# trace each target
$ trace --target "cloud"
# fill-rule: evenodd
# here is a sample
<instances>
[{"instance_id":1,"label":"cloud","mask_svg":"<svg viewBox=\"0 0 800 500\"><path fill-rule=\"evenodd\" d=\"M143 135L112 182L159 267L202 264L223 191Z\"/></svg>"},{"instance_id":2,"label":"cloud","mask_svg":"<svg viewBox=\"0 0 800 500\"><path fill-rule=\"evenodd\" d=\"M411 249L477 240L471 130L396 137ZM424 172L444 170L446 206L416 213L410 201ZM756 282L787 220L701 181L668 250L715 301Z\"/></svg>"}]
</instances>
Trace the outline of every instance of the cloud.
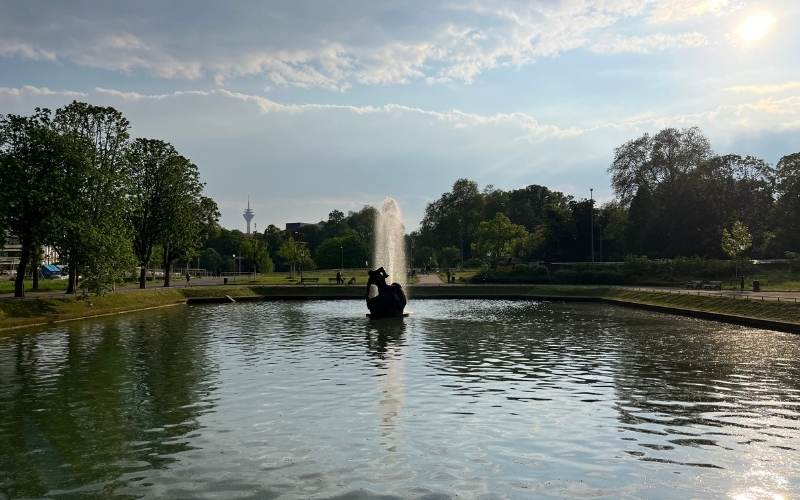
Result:
<instances>
[{"instance_id":1,"label":"cloud","mask_svg":"<svg viewBox=\"0 0 800 500\"><path fill-rule=\"evenodd\" d=\"M710 13L717 13L736 8L741 3L728 0L657 0L650 13L649 21L656 23L671 22L680 21L704 15Z\"/></svg>"},{"instance_id":2,"label":"cloud","mask_svg":"<svg viewBox=\"0 0 800 500\"><path fill-rule=\"evenodd\" d=\"M38 88L33 86L26 86L19 88L0 87L0 97L8 97L16 99L22 99L30 97L49 96L63 96L75 98L78 97L85 97L89 95L81 92L67 91L53 91L46 87L42 87Z\"/></svg>"},{"instance_id":3,"label":"cloud","mask_svg":"<svg viewBox=\"0 0 800 500\"><path fill-rule=\"evenodd\" d=\"M573 127L565 129L552 125L541 124L535 118L523 113L499 113L492 115L483 115L464 112L460 110L436 111L392 103L379 106L362 106L323 104L282 104L261 96L234 92L224 89L218 89L211 91L183 91L166 94L149 95L132 92L122 92L110 89L96 88L96 92L129 101L152 100L161 100L186 96L198 96L202 97L217 96L253 103L264 113L287 113L291 114L321 111L346 111L359 115L375 114L379 113L390 116L404 114L426 116L441 122L452 124L454 128L460 128L509 124L516 126L524 132L523 139L534 140L548 138L570 137L583 133L578 129Z\"/></svg>"},{"instance_id":4,"label":"cloud","mask_svg":"<svg viewBox=\"0 0 800 500\"><path fill-rule=\"evenodd\" d=\"M242 7L227 5L225 9L204 12L216 22L210 23L199 11L188 17L167 7L156 23L140 14L147 9L123 9L124 14L81 8L51 14L48 22L29 20L27 25L20 19L28 13L20 11L0 21L0 56L52 61L67 59L83 66L130 73L142 68L158 77L193 80L210 77L221 87L231 79L262 76L276 86L325 89L342 92L354 85L394 85L422 81L429 84L459 82L470 84L487 71L506 66L520 67L582 47L597 53L646 52L703 46L709 41L698 32L670 35L649 33L648 21L674 21L729 9L730 0L586 0L562 1L474 0L461 3L427 2L401 10L367 1L354 0L356 5L318 6L319 12L285 6L273 9L255 7L253 12L243 12ZM643 32L622 36L614 30L621 20ZM405 24L395 18L410 15Z\"/></svg>"},{"instance_id":5,"label":"cloud","mask_svg":"<svg viewBox=\"0 0 800 500\"><path fill-rule=\"evenodd\" d=\"M700 47L709 43L708 38L697 32L674 35L658 34L643 36L628 37L616 36L598 40L590 46L590 51L601 53L618 53L622 52L631 53L647 53L653 50L662 50L680 48Z\"/></svg>"},{"instance_id":6,"label":"cloud","mask_svg":"<svg viewBox=\"0 0 800 500\"><path fill-rule=\"evenodd\" d=\"M40 60L53 61L57 58L55 52L39 49L28 43L24 43L13 40L4 40L0 39L0 57L11 57L18 56L36 61Z\"/></svg>"},{"instance_id":7,"label":"cloud","mask_svg":"<svg viewBox=\"0 0 800 500\"><path fill-rule=\"evenodd\" d=\"M737 93L771 94L784 92L793 89L800 89L800 81L793 81L778 85L763 85L741 86L737 86L724 89L724 90Z\"/></svg>"}]
</instances>

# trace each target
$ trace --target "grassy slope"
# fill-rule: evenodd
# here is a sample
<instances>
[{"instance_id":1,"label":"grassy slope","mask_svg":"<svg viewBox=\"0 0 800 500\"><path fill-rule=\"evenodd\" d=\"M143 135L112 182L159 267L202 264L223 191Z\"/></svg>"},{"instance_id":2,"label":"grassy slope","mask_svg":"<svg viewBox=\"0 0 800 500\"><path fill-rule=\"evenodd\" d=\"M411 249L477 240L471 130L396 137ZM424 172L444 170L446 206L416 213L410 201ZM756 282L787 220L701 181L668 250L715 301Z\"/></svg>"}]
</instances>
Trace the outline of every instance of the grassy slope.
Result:
<instances>
[{"instance_id":1,"label":"grassy slope","mask_svg":"<svg viewBox=\"0 0 800 500\"><path fill-rule=\"evenodd\" d=\"M297 286L287 287L238 285L225 287L200 287L112 294L102 297L92 297L85 299L66 298L35 300L0 299L0 329L144 309L149 308L184 303L187 298L242 297L336 297L362 299L364 295L364 286ZM735 299L728 297L702 296L686 294L621 290L603 287L546 285L492 286L466 286L457 284L429 287L411 287L407 289L410 300L441 296L466 297L490 297L494 296L544 298L599 298L630 303L637 303L789 322L800 324L800 304L784 302Z\"/></svg>"}]
</instances>

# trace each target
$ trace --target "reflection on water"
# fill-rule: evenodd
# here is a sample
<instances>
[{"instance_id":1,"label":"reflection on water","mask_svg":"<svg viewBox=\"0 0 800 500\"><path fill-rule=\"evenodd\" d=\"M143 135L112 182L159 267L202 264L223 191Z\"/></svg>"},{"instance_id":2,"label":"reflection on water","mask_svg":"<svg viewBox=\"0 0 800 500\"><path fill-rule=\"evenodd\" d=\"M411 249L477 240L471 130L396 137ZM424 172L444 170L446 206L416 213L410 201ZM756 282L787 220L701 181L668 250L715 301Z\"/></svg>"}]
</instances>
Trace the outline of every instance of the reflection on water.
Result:
<instances>
[{"instance_id":1,"label":"reflection on water","mask_svg":"<svg viewBox=\"0 0 800 500\"><path fill-rule=\"evenodd\" d=\"M800 496L800 365L800 337L606 306L493 301L413 301L409 318L368 320L361 301L227 304L156 311L10 334L0 338L0 498L157 498L328 498L653 498L722 497L750 499Z\"/></svg>"}]
</instances>

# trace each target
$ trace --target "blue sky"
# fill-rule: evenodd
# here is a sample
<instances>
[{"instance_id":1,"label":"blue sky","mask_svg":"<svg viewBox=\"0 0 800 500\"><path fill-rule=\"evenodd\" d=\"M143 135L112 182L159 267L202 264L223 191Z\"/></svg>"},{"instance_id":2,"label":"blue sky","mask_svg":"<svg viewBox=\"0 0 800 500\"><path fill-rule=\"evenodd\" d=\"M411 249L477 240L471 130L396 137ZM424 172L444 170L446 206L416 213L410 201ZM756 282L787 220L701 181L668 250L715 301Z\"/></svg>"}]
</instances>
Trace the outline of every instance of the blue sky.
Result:
<instances>
[{"instance_id":1,"label":"blue sky","mask_svg":"<svg viewBox=\"0 0 800 500\"><path fill-rule=\"evenodd\" d=\"M390 196L399 201L408 231L417 228L426 204L450 189L456 179L464 177L507 190L538 183L579 198L588 196L590 187L601 202L612 198L606 170L619 144L666 127L698 126L708 135L717 154L754 155L773 163L786 154L800 151L800 3L795 0L542 0L525 2L492 0L383 2L372 0L265 2L158 1L117 2L6 0L0 4L0 113L31 114L36 106L56 108L75 99L118 108L132 123L132 136L165 139L199 166L207 193L219 203L224 227L244 229L242 214L249 194L257 226L326 219L330 210L352 211Z\"/></svg>"}]
</instances>

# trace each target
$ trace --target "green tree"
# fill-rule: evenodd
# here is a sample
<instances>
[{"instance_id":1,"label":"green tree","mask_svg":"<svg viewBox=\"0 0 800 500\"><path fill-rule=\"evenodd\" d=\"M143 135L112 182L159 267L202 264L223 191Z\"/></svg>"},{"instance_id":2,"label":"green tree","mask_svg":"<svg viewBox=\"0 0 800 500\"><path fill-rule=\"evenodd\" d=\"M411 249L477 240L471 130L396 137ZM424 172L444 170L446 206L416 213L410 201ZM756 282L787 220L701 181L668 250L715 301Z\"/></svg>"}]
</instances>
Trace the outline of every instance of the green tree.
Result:
<instances>
[{"instance_id":1,"label":"green tree","mask_svg":"<svg viewBox=\"0 0 800 500\"><path fill-rule=\"evenodd\" d=\"M453 246L449 246L441 249L438 253L440 257L439 260L440 266L448 268L455 267L460 264L461 260L461 252L457 247Z\"/></svg>"},{"instance_id":2,"label":"green tree","mask_svg":"<svg viewBox=\"0 0 800 500\"><path fill-rule=\"evenodd\" d=\"M800 247L800 200L800 152L782 157L777 164L775 170L776 190L777 194L778 232L785 248L796 252Z\"/></svg>"},{"instance_id":3,"label":"green tree","mask_svg":"<svg viewBox=\"0 0 800 500\"><path fill-rule=\"evenodd\" d=\"M350 211L345 220L349 227L355 231L362 240L372 247L374 243L373 239L374 237L378 211L373 206L365 205L362 209L356 212Z\"/></svg>"},{"instance_id":4,"label":"green tree","mask_svg":"<svg viewBox=\"0 0 800 500\"><path fill-rule=\"evenodd\" d=\"M267 243L256 234L252 237L245 240L242 245L241 251L243 257L256 265L256 272L267 273L272 273L274 270L274 264L270 257Z\"/></svg>"},{"instance_id":5,"label":"green tree","mask_svg":"<svg viewBox=\"0 0 800 500\"><path fill-rule=\"evenodd\" d=\"M277 253L278 256L286 263L290 266L290 276L294 279L295 267L303 261L302 253L304 249L299 243L289 236L282 244Z\"/></svg>"},{"instance_id":6,"label":"green tree","mask_svg":"<svg viewBox=\"0 0 800 500\"><path fill-rule=\"evenodd\" d=\"M68 293L74 290L76 273L80 270L84 277L84 286L100 295L121 281L134 265L131 243L132 234L127 215L129 206L127 196L129 174L125 160L130 124L117 109L74 101L56 111L53 126L82 158L85 168L70 176L66 186L69 201L60 209L62 230L54 242L62 257L69 262L70 278Z\"/></svg>"},{"instance_id":7,"label":"green tree","mask_svg":"<svg viewBox=\"0 0 800 500\"><path fill-rule=\"evenodd\" d=\"M31 117L25 117L16 115L0 116L0 218L0 229L8 230L20 240L21 251L14 291L15 297L24 297L24 278L34 250L44 243L53 243L54 238L61 230L59 225L63 222L61 209L70 209L70 201L66 187L74 174L85 170L85 163L78 149L54 130L49 109L37 109Z\"/></svg>"},{"instance_id":8,"label":"green tree","mask_svg":"<svg viewBox=\"0 0 800 500\"><path fill-rule=\"evenodd\" d=\"M219 215L216 203L212 199L202 196L202 190L203 184L199 182L199 175L196 166L184 158L180 156L183 173L175 190L170 197L172 213L166 233L162 237L160 242L164 250L165 287L169 287L173 263L180 259L188 261L207 238L210 232L217 222Z\"/></svg>"},{"instance_id":9,"label":"green tree","mask_svg":"<svg viewBox=\"0 0 800 500\"><path fill-rule=\"evenodd\" d=\"M355 234L351 234L343 237L335 237L324 241L317 249L314 259L317 265L321 269L338 269L343 265L344 268L358 268L362 267L364 262L370 260L370 248L365 241L364 241Z\"/></svg>"},{"instance_id":10,"label":"green tree","mask_svg":"<svg viewBox=\"0 0 800 500\"><path fill-rule=\"evenodd\" d=\"M458 179L454 184L451 192L444 193L439 199L427 205L425 211L425 215L420 224L420 235L418 239L421 245L441 248L447 246L454 246L465 249L465 253L469 250L473 234L482 220L485 203L484 196L479 190L476 182L465 179Z\"/></svg>"},{"instance_id":11,"label":"green tree","mask_svg":"<svg viewBox=\"0 0 800 500\"><path fill-rule=\"evenodd\" d=\"M752 237L747 227L743 225L739 220L734 221L730 233L725 227L722 231L721 246L724 252L729 255L732 259L739 259L743 256L745 251L752 246Z\"/></svg>"},{"instance_id":12,"label":"green tree","mask_svg":"<svg viewBox=\"0 0 800 500\"><path fill-rule=\"evenodd\" d=\"M498 261L507 259L512 257L512 251L521 241L525 239L528 233L522 225L513 224L507 216L501 213L497 213L491 221L484 221L480 223L474 235L475 240L472 246L477 255L487 255L489 261Z\"/></svg>"}]
</instances>

